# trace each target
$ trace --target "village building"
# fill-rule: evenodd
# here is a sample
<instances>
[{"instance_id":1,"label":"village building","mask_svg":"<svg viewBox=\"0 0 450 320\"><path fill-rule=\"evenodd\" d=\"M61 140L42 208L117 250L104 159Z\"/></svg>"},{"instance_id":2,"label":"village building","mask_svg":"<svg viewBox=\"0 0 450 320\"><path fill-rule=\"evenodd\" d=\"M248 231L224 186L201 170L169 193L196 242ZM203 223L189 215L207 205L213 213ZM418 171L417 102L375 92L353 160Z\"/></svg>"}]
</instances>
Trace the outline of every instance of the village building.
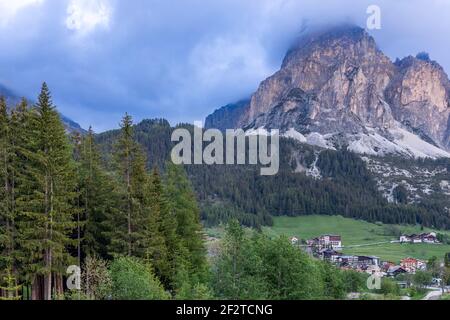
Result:
<instances>
[{"instance_id":1,"label":"village building","mask_svg":"<svg viewBox=\"0 0 450 320\"><path fill-rule=\"evenodd\" d=\"M294 236L289 239L292 245L298 245L300 242L299 238Z\"/></svg>"},{"instance_id":2,"label":"village building","mask_svg":"<svg viewBox=\"0 0 450 320\"><path fill-rule=\"evenodd\" d=\"M435 233L430 233L422 236L422 240L424 243L428 243L433 244L439 243L439 239L438 241L437 236Z\"/></svg>"},{"instance_id":3,"label":"village building","mask_svg":"<svg viewBox=\"0 0 450 320\"><path fill-rule=\"evenodd\" d=\"M360 265L369 266L379 266L380 264L380 259L379 257L371 256L358 256L358 262Z\"/></svg>"},{"instance_id":4,"label":"village building","mask_svg":"<svg viewBox=\"0 0 450 320\"><path fill-rule=\"evenodd\" d=\"M436 233L432 232L433 233L423 233L418 235L414 234L410 235L404 235L400 236L399 241L401 243L411 243L416 244L420 243L437 244L439 243Z\"/></svg>"},{"instance_id":5,"label":"village building","mask_svg":"<svg viewBox=\"0 0 450 320\"><path fill-rule=\"evenodd\" d=\"M402 260L401 259L400 266L403 268L409 273L414 273L418 270L425 270L426 268L426 262L418 259L408 257Z\"/></svg>"},{"instance_id":6,"label":"village building","mask_svg":"<svg viewBox=\"0 0 450 320\"><path fill-rule=\"evenodd\" d=\"M337 263L342 255L342 253L335 251L337 250L330 249L326 248L328 249L323 249L319 251L319 255L323 261L324 260L333 263Z\"/></svg>"},{"instance_id":7,"label":"village building","mask_svg":"<svg viewBox=\"0 0 450 320\"><path fill-rule=\"evenodd\" d=\"M323 235L321 236L307 241L308 246L316 248L317 251L324 249L342 250L342 239L340 235Z\"/></svg>"},{"instance_id":8,"label":"village building","mask_svg":"<svg viewBox=\"0 0 450 320\"><path fill-rule=\"evenodd\" d=\"M393 266L388 269L387 274L388 277L395 277L401 274L409 273L402 267L400 266Z\"/></svg>"},{"instance_id":9,"label":"village building","mask_svg":"<svg viewBox=\"0 0 450 320\"><path fill-rule=\"evenodd\" d=\"M365 272L370 266L372 271L373 269L372 267L379 267L380 262L380 258L372 256L360 256L344 255L340 255L335 258L336 265L342 268L350 268L360 272Z\"/></svg>"},{"instance_id":10,"label":"village building","mask_svg":"<svg viewBox=\"0 0 450 320\"><path fill-rule=\"evenodd\" d=\"M371 265L365 268L365 272L371 275L377 275L381 277L385 275L384 274L381 267L377 265Z\"/></svg>"},{"instance_id":11,"label":"village building","mask_svg":"<svg viewBox=\"0 0 450 320\"><path fill-rule=\"evenodd\" d=\"M340 267L344 267L352 268L356 267L358 263L358 257L356 256L347 255L343 255L339 257L337 261L339 263Z\"/></svg>"}]
</instances>

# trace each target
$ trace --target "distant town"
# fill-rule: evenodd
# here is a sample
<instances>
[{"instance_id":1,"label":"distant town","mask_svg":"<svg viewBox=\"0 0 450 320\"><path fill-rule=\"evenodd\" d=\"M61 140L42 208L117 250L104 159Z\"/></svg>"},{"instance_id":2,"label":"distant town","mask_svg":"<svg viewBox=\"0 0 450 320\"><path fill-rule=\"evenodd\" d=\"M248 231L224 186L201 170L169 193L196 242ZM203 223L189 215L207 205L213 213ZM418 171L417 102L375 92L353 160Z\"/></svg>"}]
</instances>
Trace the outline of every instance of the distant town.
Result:
<instances>
[{"instance_id":1,"label":"distant town","mask_svg":"<svg viewBox=\"0 0 450 320\"><path fill-rule=\"evenodd\" d=\"M326 234L309 240L303 241L297 236L290 237L291 244L300 248L311 256L331 263L342 270L351 270L372 275L374 274L380 277L389 277L394 278L401 274L414 274L418 271L423 271L427 270L427 262L422 260L411 257L404 257L398 264L390 261L382 261L378 256L350 255L346 255L342 253L344 246L342 237L339 235L330 235ZM398 240L391 241L391 243L410 244L416 244L423 243L441 245L435 232L427 233L407 235L401 235ZM432 284L440 285L441 279L435 277ZM399 283L400 286L407 287L407 283Z\"/></svg>"}]
</instances>

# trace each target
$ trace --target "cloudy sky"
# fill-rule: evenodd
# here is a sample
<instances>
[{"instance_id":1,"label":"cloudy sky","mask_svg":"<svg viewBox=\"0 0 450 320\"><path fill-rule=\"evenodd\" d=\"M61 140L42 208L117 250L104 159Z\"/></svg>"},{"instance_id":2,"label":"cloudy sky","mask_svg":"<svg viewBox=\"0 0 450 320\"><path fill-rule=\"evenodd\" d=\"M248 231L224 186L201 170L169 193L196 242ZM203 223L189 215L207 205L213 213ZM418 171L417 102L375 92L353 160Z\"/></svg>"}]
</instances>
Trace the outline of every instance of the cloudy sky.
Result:
<instances>
[{"instance_id":1,"label":"cloudy sky","mask_svg":"<svg viewBox=\"0 0 450 320\"><path fill-rule=\"evenodd\" d=\"M43 80L47 81L53 93L54 99L62 112L85 127L92 125L98 131L116 127L123 113L127 111L138 121L144 118L165 117L173 123L198 121L220 106L249 96L263 79L277 70L285 53L293 39L298 35L305 21L311 24L333 23L344 21L366 26L366 8L372 4L379 5L382 11L382 30L370 31L383 50L393 59L426 50L450 72L450 0L444 0L320 0L73 0L0 0L0 84L28 97L35 97Z\"/></svg>"}]
</instances>

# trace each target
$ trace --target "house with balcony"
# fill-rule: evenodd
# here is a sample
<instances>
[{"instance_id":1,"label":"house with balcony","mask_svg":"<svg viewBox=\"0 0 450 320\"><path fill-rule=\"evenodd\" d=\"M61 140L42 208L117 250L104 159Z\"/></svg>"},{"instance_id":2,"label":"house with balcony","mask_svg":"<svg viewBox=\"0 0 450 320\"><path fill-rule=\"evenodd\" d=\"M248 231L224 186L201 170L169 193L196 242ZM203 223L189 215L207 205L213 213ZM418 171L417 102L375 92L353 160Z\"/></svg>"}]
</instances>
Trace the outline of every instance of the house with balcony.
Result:
<instances>
[{"instance_id":1,"label":"house with balcony","mask_svg":"<svg viewBox=\"0 0 450 320\"><path fill-rule=\"evenodd\" d=\"M342 250L342 239L340 235L323 235L315 238L307 241L307 245L311 247L315 248L316 251L319 251L323 249Z\"/></svg>"}]
</instances>

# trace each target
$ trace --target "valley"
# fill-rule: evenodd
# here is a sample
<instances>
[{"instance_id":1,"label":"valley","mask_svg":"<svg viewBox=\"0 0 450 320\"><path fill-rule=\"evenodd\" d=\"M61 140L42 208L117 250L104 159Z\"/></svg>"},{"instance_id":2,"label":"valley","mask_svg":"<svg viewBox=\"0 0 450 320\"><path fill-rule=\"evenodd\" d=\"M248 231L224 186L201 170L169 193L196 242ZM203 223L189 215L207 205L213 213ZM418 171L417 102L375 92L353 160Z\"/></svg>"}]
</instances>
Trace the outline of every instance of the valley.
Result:
<instances>
[{"instance_id":1,"label":"valley","mask_svg":"<svg viewBox=\"0 0 450 320\"><path fill-rule=\"evenodd\" d=\"M264 232L270 236L274 237L282 235L289 237L295 236L307 240L323 234L336 234L341 235L343 243L343 253L353 255L362 255L377 256L384 260L398 263L402 259L409 257L413 257L418 259L427 260L434 256L442 257L448 252L450 252L450 244L410 244L388 243L393 240L398 240L398 236L393 234L393 231L401 233L409 234L433 231L437 233L442 233L450 236L450 231L442 231L424 228L423 230L418 226L396 225L387 225L379 223L370 223L363 221L345 218L340 216L313 216L291 217L275 217L273 227L268 227L264 228ZM345 246L354 246L367 244L382 243L378 245L371 245L359 247L347 248Z\"/></svg>"}]
</instances>

